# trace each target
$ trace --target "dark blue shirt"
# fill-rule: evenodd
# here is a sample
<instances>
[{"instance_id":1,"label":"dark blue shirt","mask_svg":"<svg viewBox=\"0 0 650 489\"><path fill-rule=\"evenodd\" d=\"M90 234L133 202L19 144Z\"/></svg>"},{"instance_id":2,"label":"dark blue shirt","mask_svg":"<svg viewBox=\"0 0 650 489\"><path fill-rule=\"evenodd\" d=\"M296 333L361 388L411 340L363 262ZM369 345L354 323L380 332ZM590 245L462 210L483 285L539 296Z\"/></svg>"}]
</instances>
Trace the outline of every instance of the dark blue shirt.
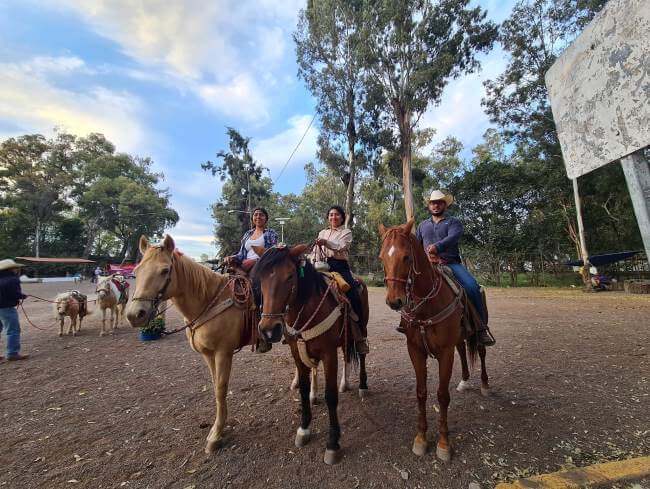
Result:
<instances>
[{"instance_id":1,"label":"dark blue shirt","mask_svg":"<svg viewBox=\"0 0 650 489\"><path fill-rule=\"evenodd\" d=\"M416 236L419 241L423 244L425 251L431 243L436 246L438 252L438 256L448 263L460 263L459 241L463 233L463 225L459 220L453 217L444 217L444 219L438 223L434 223L431 218L421 222L417 229Z\"/></svg>"},{"instance_id":2,"label":"dark blue shirt","mask_svg":"<svg viewBox=\"0 0 650 489\"><path fill-rule=\"evenodd\" d=\"M0 308L16 307L21 299L27 297L22 294L19 277L10 271L0 271Z\"/></svg>"}]
</instances>

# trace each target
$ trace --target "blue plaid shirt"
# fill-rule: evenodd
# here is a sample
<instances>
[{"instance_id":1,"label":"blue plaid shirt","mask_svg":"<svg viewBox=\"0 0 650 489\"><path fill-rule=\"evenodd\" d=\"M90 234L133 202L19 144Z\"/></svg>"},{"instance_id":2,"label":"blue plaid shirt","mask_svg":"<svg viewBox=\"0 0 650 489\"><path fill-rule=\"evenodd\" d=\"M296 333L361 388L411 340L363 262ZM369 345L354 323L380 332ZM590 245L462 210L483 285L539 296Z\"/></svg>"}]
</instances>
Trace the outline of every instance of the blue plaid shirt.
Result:
<instances>
[{"instance_id":1,"label":"blue plaid shirt","mask_svg":"<svg viewBox=\"0 0 650 489\"><path fill-rule=\"evenodd\" d=\"M279 239L277 233L272 229L268 228L263 232L264 242L264 248L266 249L270 248L274 246L278 243ZM254 232L256 228L252 228L245 233L241 241L241 246L239 252L235 256L237 260L241 263L245 259L247 255L247 251L245 246L246 242Z\"/></svg>"}]
</instances>

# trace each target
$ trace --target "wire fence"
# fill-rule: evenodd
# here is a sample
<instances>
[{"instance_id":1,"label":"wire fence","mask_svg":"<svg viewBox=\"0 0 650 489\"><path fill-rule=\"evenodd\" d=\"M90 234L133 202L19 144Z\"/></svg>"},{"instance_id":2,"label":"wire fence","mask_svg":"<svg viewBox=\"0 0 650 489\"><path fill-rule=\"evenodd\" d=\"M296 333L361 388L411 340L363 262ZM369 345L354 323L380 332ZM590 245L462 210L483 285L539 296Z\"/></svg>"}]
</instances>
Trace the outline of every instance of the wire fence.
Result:
<instances>
[{"instance_id":1,"label":"wire fence","mask_svg":"<svg viewBox=\"0 0 650 489\"><path fill-rule=\"evenodd\" d=\"M547 257L543 255L509 254L492 255L488 254L468 253L463 256L463 263L482 285L513 287L529 286L542 287L582 286L582 282L577 267L566 265L567 257ZM647 257L643 252L625 260L608 265L598 267L598 272L613 278L622 285L624 280L637 279L650 279L650 268ZM353 272L364 277L370 285L379 286L383 284L384 271L381 262L376 254L356 254L349 256Z\"/></svg>"}]
</instances>

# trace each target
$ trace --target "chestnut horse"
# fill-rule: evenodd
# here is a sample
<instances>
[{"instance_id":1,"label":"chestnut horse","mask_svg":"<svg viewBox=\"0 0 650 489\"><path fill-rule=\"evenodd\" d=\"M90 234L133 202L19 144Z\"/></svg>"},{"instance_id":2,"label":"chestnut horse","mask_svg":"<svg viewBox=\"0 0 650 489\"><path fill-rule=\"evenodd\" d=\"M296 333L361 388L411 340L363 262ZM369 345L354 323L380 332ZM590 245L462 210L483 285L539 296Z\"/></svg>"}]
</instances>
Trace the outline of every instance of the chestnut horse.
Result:
<instances>
[{"instance_id":1,"label":"chestnut horse","mask_svg":"<svg viewBox=\"0 0 650 489\"><path fill-rule=\"evenodd\" d=\"M215 451L221 442L227 416L226 398L234 353L255 339L253 332L254 322L252 318L253 302L250 289L242 291L233 285L246 279L239 277L232 277L214 272L177 252L172 238L167 235L161 245L151 246L143 235L140 239L139 246L143 257L136 269L136 278L134 294L127 308L127 318L133 327L142 327L156 312L159 304L170 298L185 319L185 332L191 348L201 354L210 371L216 400L216 418L207 438L205 452L209 454Z\"/></svg>"},{"instance_id":2,"label":"chestnut horse","mask_svg":"<svg viewBox=\"0 0 650 489\"><path fill-rule=\"evenodd\" d=\"M302 255L307 249L307 245L298 245L291 248L281 246L268 249L253 268L253 279L259 286L263 299L262 311L259 332L267 341L278 342L284 334L298 370L302 416L295 440L296 447L303 447L310 439L311 408L309 395L310 391L310 371L322 360L325 379L325 396L329 417L329 432L324 459L326 464L331 465L340 461L340 429L337 412L338 402L337 380L338 360L337 349L343 346L345 362L358 361L360 369L359 394L363 397L367 390L367 376L365 366L365 355L356 353L352 339L348 339L345 324L346 308L341 305L334 290ZM360 319L362 328L366 327L369 318L367 289L364 284L360 296L364 308Z\"/></svg>"},{"instance_id":3,"label":"chestnut horse","mask_svg":"<svg viewBox=\"0 0 650 489\"><path fill-rule=\"evenodd\" d=\"M436 450L437 457L445 462L450 461L452 452L448 432L447 416L450 399L449 384L453 368L454 351L457 346L463 362L463 382L469 378L465 353L465 335L462 324L464 308L461 295L456 295L436 267L432 267L422 246L411 232L414 223L411 219L406 224L389 228L380 225L379 230L382 240L380 258L384 266L386 289L386 302L392 309L401 311L405 325L408 352L416 375L416 389L419 412L417 433L414 440L412 450L416 455L424 455L428 449L426 408L427 394L427 358L432 355L437 359L439 367L439 383L437 393L440 410L438 424L439 438ZM479 348L473 336L467 343L472 364ZM487 387L487 375L484 380Z\"/></svg>"}]
</instances>

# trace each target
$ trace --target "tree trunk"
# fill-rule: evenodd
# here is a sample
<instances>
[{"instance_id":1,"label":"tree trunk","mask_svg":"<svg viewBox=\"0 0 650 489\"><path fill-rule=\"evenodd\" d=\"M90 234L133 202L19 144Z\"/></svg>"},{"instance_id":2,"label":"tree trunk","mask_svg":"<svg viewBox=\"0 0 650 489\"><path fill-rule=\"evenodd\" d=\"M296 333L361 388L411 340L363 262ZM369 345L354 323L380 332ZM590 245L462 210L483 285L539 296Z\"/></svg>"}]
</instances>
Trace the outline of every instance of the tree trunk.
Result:
<instances>
[{"instance_id":1,"label":"tree trunk","mask_svg":"<svg viewBox=\"0 0 650 489\"><path fill-rule=\"evenodd\" d=\"M35 239L35 255L37 258L40 257L40 226L41 228L40 222L40 218L38 217L36 218Z\"/></svg>"},{"instance_id":2,"label":"tree trunk","mask_svg":"<svg viewBox=\"0 0 650 489\"><path fill-rule=\"evenodd\" d=\"M400 157L402 162L403 184L403 188L406 217L407 221L413 219L415 214L412 186L411 156L412 146L412 138L411 115L410 111L406 109L398 102L393 102L398 116L400 139Z\"/></svg>"},{"instance_id":3,"label":"tree trunk","mask_svg":"<svg viewBox=\"0 0 650 489\"><path fill-rule=\"evenodd\" d=\"M86 244L85 244L82 256L82 258L86 259L90 256L97 234L98 230L97 221L96 219L92 219L88 221L87 227L88 231Z\"/></svg>"},{"instance_id":4,"label":"tree trunk","mask_svg":"<svg viewBox=\"0 0 650 489\"><path fill-rule=\"evenodd\" d=\"M353 214L354 192L354 187L356 178L355 155L356 133L352 116L348 125L348 149L349 171L349 179L346 192L345 210L346 214L345 226L349 229L353 227Z\"/></svg>"}]
</instances>

